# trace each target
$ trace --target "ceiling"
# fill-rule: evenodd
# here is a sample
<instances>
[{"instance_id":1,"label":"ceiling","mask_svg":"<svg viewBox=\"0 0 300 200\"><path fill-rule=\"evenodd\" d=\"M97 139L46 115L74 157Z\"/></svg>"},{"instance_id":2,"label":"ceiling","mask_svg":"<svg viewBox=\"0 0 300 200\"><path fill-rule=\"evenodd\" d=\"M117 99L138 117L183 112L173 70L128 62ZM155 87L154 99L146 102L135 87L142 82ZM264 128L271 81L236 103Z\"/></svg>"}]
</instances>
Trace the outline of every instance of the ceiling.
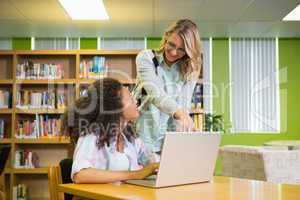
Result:
<instances>
[{"instance_id":1,"label":"ceiling","mask_svg":"<svg viewBox=\"0 0 300 200\"><path fill-rule=\"evenodd\" d=\"M103 0L110 18L108 21L72 21L65 12L57 0L0 0L0 37L21 37L25 36L42 37L76 36L85 37L105 36L118 37L142 37L147 36L156 37L160 37L167 26L175 20L182 18L188 18L193 20L198 24L201 37L300 37L300 21L294 22L282 22L281 19L300 3L300 0Z\"/></svg>"}]
</instances>

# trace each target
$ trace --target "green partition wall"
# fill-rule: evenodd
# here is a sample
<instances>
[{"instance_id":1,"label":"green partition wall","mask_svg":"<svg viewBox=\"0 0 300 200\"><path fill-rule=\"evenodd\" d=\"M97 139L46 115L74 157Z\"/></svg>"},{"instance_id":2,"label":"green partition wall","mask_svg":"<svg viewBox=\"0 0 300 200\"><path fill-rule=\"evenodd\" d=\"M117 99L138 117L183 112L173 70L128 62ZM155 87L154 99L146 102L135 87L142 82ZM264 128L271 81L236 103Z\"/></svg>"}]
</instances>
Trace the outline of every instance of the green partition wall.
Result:
<instances>
[{"instance_id":1,"label":"green partition wall","mask_svg":"<svg viewBox=\"0 0 300 200\"><path fill-rule=\"evenodd\" d=\"M96 50L97 48L97 38L80 38L80 49L89 49Z\"/></svg>"},{"instance_id":2,"label":"green partition wall","mask_svg":"<svg viewBox=\"0 0 300 200\"><path fill-rule=\"evenodd\" d=\"M222 138L222 145L230 144L251 145L263 145L263 143L272 140L285 140L300 139L300 125L299 123L300 119L299 115L300 111L300 105L298 102L300 98L299 86L300 62L299 56L300 48L300 39L279 39L279 63L280 75L279 79L281 80L280 88L281 104L281 132L278 134L247 133L224 134ZM213 83L218 88L224 88L224 86L229 84L229 66L228 39L213 39L213 58L212 56L213 64ZM222 113L226 122L229 122L229 116L230 112L229 103L229 90L225 90L221 96L215 97L213 99L214 110L219 113ZM219 162L216 169L216 174L219 174L220 167Z\"/></svg>"},{"instance_id":3,"label":"green partition wall","mask_svg":"<svg viewBox=\"0 0 300 200\"><path fill-rule=\"evenodd\" d=\"M27 38L23 37L24 38L13 38L12 41L12 49L15 50L31 50L31 38Z\"/></svg>"},{"instance_id":4,"label":"green partition wall","mask_svg":"<svg viewBox=\"0 0 300 200\"><path fill-rule=\"evenodd\" d=\"M277 134L247 133L234 133L236 134L226 133L222 138L222 145L230 144L251 145L263 145L263 143L272 140L279 140L300 139L300 117L298 116L300 112L300 105L298 102L300 98L299 86L300 62L299 56L300 48L300 38L283 38L279 40L279 60L280 78L281 82L280 86L281 106L281 132ZM218 113L223 114L227 128L230 126L229 79L229 43L227 38L214 38L212 41L212 62L213 82L214 86L213 91L213 109ZM13 38L12 45L14 50L30 50L31 44L30 38ZM97 38L81 38L80 44L82 49L97 49ZM152 49L158 48L160 43L161 38L149 37L147 40L147 48ZM218 175L220 169L220 165L218 163L216 171Z\"/></svg>"}]
</instances>

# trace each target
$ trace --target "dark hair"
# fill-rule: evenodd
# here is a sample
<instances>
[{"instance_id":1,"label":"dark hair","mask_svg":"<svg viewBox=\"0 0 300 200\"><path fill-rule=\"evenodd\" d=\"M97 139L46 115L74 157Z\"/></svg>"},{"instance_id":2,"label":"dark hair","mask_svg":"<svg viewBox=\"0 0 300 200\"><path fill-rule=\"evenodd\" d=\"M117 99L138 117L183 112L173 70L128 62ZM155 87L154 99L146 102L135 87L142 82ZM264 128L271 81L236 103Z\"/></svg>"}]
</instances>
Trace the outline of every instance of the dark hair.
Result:
<instances>
[{"instance_id":1,"label":"dark hair","mask_svg":"<svg viewBox=\"0 0 300 200\"><path fill-rule=\"evenodd\" d=\"M115 140L116 136L119 132L123 132L127 139L132 143L135 136L133 129L132 124L127 125L124 130L121 130L120 123L121 118L123 110L122 97L121 91L122 85L119 81L111 78L104 78L94 82L93 84L89 86L86 97L81 97L72 104L69 107L68 111L65 115L65 120L64 122L65 128L72 140L72 141L76 143L79 137L85 135L89 134L93 134L97 136L97 142L96 144L99 149L106 144L109 146L111 142ZM85 123L83 127L82 126L83 121Z\"/></svg>"}]
</instances>

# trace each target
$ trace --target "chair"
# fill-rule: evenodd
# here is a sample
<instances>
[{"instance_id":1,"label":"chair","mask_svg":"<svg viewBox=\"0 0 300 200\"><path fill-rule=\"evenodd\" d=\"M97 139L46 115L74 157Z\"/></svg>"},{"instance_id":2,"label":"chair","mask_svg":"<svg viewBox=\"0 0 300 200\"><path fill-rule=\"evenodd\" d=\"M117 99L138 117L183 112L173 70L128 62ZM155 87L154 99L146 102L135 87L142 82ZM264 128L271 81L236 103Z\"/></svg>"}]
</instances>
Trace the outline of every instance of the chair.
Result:
<instances>
[{"instance_id":1,"label":"chair","mask_svg":"<svg viewBox=\"0 0 300 200\"><path fill-rule=\"evenodd\" d=\"M63 184L66 183L71 183L73 182L71 178L71 172L72 168L73 160L69 158L68 158L61 160L59 164L60 166L62 182ZM72 200L73 196L74 195L64 194L64 199L67 200Z\"/></svg>"},{"instance_id":2,"label":"chair","mask_svg":"<svg viewBox=\"0 0 300 200\"><path fill-rule=\"evenodd\" d=\"M72 183L71 176L70 178L73 160L68 158L60 161L59 166L53 166L49 167L48 174L49 184L50 198L53 200L72 200L73 196L74 195L64 194L62 193L57 191L57 186L60 184L68 183Z\"/></svg>"},{"instance_id":3,"label":"chair","mask_svg":"<svg viewBox=\"0 0 300 200\"><path fill-rule=\"evenodd\" d=\"M60 168L59 166L52 166L48 168L48 177L49 185L50 199L53 200L64 200L64 194L57 191L57 186L62 183Z\"/></svg>"},{"instance_id":4,"label":"chair","mask_svg":"<svg viewBox=\"0 0 300 200\"><path fill-rule=\"evenodd\" d=\"M0 189L0 199L5 199L4 186L5 185L4 182L5 184L4 177L2 175L3 172L7 161L8 159L11 147L10 145L1 145L0 148L0 171L1 181L0 185L1 187L3 184L3 188Z\"/></svg>"}]
</instances>

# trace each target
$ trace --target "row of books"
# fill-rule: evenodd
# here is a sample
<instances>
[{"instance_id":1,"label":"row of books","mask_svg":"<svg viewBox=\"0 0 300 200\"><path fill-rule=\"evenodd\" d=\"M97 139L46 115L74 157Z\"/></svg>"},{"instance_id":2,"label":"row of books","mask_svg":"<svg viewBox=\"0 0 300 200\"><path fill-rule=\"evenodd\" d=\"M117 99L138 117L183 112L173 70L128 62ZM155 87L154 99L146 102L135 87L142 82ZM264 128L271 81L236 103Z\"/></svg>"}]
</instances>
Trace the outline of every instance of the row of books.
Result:
<instances>
[{"instance_id":1,"label":"row of books","mask_svg":"<svg viewBox=\"0 0 300 200\"><path fill-rule=\"evenodd\" d=\"M29 60L25 60L24 62L17 65L16 75L17 79L28 79L33 80L52 79L62 79L64 76L63 64L49 63L34 63L33 61Z\"/></svg>"},{"instance_id":2,"label":"row of books","mask_svg":"<svg viewBox=\"0 0 300 200\"><path fill-rule=\"evenodd\" d=\"M60 136L62 135L62 130L61 132L62 126L62 119L58 117L55 117L47 115L39 115L37 113L35 119L25 120L19 120L17 123L17 131L15 137L18 138L35 138L50 137L48 138Z\"/></svg>"},{"instance_id":3,"label":"row of books","mask_svg":"<svg viewBox=\"0 0 300 200\"><path fill-rule=\"evenodd\" d=\"M11 107L11 101L12 103L11 96L11 92L7 90L0 90L0 108L7 108Z\"/></svg>"},{"instance_id":4,"label":"row of books","mask_svg":"<svg viewBox=\"0 0 300 200\"><path fill-rule=\"evenodd\" d=\"M192 116L194 124L194 128L198 131L203 131L203 121L204 123L203 118L203 114L196 114L192 115Z\"/></svg>"},{"instance_id":5,"label":"row of books","mask_svg":"<svg viewBox=\"0 0 300 200\"><path fill-rule=\"evenodd\" d=\"M0 119L0 139L3 139L5 135L5 121L2 119Z\"/></svg>"},{"instance_id":6,"label":"row of books","mask_svg":"<svg viewBox=\"0 0 300 200\"><path fill-rule=\"evenodd\" d=\"M105 77L107 74L107 67L105 61L105 57L98 56L94 56L93 58L88 60L88 59L83 60L80 62L79 77L82 78L88 78L99 79Z\"/></svg>"},{"instance_id":7,"label":"row of books","mask_svg":"<svg viewBox=\"0 0 300 200\"><path fill-rule=\"evenodd\" d=\"M28 190L26 185L24 184L18 184L17 186L13 186L13 193L12 200L27 200L27 190Z\"/></svg>"},{"instance_id":8,"label":"row of books","mask_svg":"<svg viewBox=\"0 0 300 200\"><path fill-rule=\"evenodd\" d=\"M30 150L26 149L23 149L15 151L15 156L14 167L19 169L20 168L35 168L39 167L39 160L38 155Z\"/></svg>"},{"instance_id":9,"label":"row of books","mask_svg":"<svg viewBox=\"0 0 300 200\"><path fill-rule=\"evenodd\" d=\"M54 91L40 91L26 90L22 90L17 92L16 101L16 106L17 108L26 109L34 108L41 109L51 109L58 108L56 109L64 108L66 107L65 96L65 95L64 91L60 90Z\"/></svg>"},{"instance_id":10,"label":"row of books","mask_svg":"<svg viewBox=\"0 0 300 200\"><path fill-rule=\"evenodd\" d=\"M201 84L196 84L192 98L192 105L193 109L201 109L203 104L203 85Z\"/></svg>"}]
</instances>

